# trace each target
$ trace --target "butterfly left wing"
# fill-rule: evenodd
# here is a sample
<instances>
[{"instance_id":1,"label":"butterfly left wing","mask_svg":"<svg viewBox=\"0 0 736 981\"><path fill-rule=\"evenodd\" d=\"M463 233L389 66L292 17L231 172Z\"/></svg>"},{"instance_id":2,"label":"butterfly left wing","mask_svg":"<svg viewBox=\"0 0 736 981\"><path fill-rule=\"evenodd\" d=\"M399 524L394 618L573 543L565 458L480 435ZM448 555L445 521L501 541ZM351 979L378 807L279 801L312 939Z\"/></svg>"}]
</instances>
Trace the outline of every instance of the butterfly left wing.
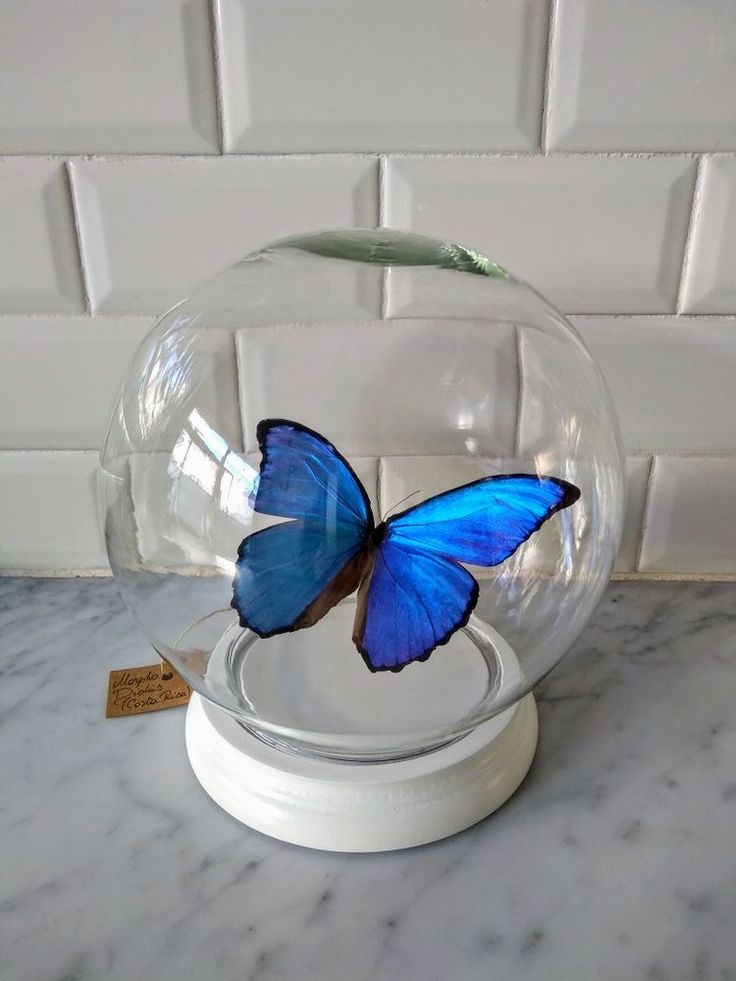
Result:
<instances>
[{"instance_id":1,"label":"butterfly left wing","mask_svg":"<svg viewBox=\"0 0 736 981\"><path fill-rule=\"evenodd\" d=\"M320 524L330 521L372 531L373 517L367 492L348 461L324 436L297 422L283 419L260 420L257 427L257 438L262 457L253 508L258 512L275 516L295 518Z\"/></svg>"},{"instance_id":2,"label":"butterfly left wing","mask_svg":"<svg viewBox=\"0 0 736 981\"><path fill-rule=\"evenodd\" d=\"M398 670L411 661L426 659L435 648L447 642L456 630L466 624L478 598L478 584L459 562L491 567L505 560L557 511L574 503L581 492L573 485L557 478L528 475L502 475L482 479L438 495L387 520L372 574L361 587L353 640L371 670Z\"/></svg>"},{"instance_id":3,"label":"butterfly left wing","mask_svg":"<svg viewBox=\"0 0 736 981\"><path fill-rule=\"evenodd\" d=\"M314 625L334 605L357 588L364 573L367 559L362 541L348 525L326 528L322 525L296 520L269 527L245 538L239 548L234 581L232 606L237 610L241 626L250 628L261 637L268 637Z\"/></svg>"},{"instance_id":4,"label":"butterfly left wing","mask_svg":"<svg viewBox=\"0 0 736 981\"><path fill-rule=\"evenodd\" d=\"M247 536L239 546L231 605L237 610L241 626L248 627L264 638L315 624L335 604L357 588L367 563L365 544L375 526L367 493L347 460L323 436L294 421L277 419L260 421L256 430L262 458L253 506L256 512L294 519Z\"/></svg>"}]
</instances>

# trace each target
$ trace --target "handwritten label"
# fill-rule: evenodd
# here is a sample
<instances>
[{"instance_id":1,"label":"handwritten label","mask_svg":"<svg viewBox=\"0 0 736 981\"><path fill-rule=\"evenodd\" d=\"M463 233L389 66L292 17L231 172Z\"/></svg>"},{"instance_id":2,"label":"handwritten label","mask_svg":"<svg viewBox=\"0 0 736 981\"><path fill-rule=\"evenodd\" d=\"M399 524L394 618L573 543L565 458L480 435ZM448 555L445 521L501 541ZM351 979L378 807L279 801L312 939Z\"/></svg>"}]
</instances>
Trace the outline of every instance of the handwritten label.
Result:
<instances>
[{"instance_id":1,"label":"handwritten label","mask_svg":"<svg viewBox=\"0 0 736 981\"><path fill-rule=\"evenodd\" d=\"M155 711L187 704L189 700L192 690L166 661L159 664L110 671L106 709L106 718L113 718Z\"/></svg>"}]
</instances>

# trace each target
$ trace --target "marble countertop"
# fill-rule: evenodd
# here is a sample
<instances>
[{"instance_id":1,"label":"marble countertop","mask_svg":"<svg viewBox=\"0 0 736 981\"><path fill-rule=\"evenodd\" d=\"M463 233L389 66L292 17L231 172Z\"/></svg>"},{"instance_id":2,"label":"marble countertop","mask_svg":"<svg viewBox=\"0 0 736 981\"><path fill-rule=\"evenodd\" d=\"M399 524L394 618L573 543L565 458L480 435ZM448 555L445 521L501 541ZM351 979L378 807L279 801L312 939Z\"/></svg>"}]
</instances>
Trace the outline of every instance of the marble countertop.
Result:
<instances>
[{"instance_id":1,"label":"marble countertop","mask_svg":"<svg viewBox=\"0 0 736 981\"><path fill-rule=\"evenodd\" d=\"M732 584L611 584L592 622L569 656L538 689L541 735L537 758L522 789L494 816L454 838L409 851L362 856L321 853L281 844L235 823L206 796L189 768L183 741L184 709L113 720L103 719L107 670L155 660L109 580L0 579L1 761L0 862L0 977L9 981L211 981L405 981L650 979L654 981L736 981L736 587Z\"/></svg>"}]
</instances>

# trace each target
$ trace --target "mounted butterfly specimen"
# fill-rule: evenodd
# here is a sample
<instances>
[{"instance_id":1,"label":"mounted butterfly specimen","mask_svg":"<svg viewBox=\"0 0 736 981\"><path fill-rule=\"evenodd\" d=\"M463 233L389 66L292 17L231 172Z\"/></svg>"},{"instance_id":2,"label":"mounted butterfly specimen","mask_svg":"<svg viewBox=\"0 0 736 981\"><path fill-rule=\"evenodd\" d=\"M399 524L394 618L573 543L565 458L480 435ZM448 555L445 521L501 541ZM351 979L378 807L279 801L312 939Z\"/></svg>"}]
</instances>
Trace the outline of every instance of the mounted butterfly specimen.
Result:
<instances>
[{"instance_id":1,"label":"mounted butterfly specimen","mask_svg":"<svg viewBox=\"0 0 736 981\"><path fill-rule=\"evenodd\" d=\"M257 436L262 457L258 482L251 497L255 512L292 519L246 536L238 550L231 606L238 612L240 624L264 638L312 626L345 597L358 590L353 641L371 671L398 671L411 662L424 660L467 622L480 594L477 581L461 563L492 567L504 561L556 512L573 504L581 496L578 487L555 477L515 474L486 477L444 492L375 524L367 493L349 463L325 437L297 422L271 418L258 423Z\"/></svg>"}]
</instances>

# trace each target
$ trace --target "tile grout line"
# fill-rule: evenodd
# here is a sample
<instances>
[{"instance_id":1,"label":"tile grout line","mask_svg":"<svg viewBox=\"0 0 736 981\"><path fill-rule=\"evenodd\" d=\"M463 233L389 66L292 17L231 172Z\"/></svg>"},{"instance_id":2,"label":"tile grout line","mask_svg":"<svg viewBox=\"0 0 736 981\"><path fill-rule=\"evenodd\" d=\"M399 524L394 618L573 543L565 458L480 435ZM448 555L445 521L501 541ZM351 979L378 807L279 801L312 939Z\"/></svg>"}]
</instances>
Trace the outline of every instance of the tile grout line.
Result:
<instances>
[{"instance_id":1,"label":"tile grout line","mask_svg":"<svg viewBox=\"0 0 736 981\"><path fill-rule=\"evenodd\" d=\"M78 205L77 194L73 174L73 169L70 161L66 159L65 164L66 179L70 197L75 234L77 251L86 317L92 317L92 304L89 273L86 260L81 227L81 213Z\"/></svg>"},{"instance_id":2,"label":"tile grout line","mask_svg":"<svg viewBox=\"0 0 736 981\"><path fill-rule=\"evenodd\" d=\"M238 421L240 428L240 447L236 452L245 454L246 450L245 407L241 392L242 392L241 379L241 366L239 350L239 346L237 340L237 329L230 330L230 339L235 377L238 406Z\"/></svg>"},{"instance_id":3,"label":"tile grout line","mask_svg":"<svg viewBox=\"0 0 736 981\"><path fill-rule=\"evenodd\" d=\"M355 159L375 160L380 151L374 150L362 150L310 151L306 150L284 151L276 151L268 153L252 152L223 152L215 149L210 153L196 152L146 152L134 150L128 151L36 153L10 154L0 152L0 165L7 162L86 163L104 164L111 163L124 164L146 162L146 163L171 162L211 163L225 159L243 162L250 161L272 162L276 160L338 160L342 158Z\"/></svg>"},{"instance_id":4,"label":"tile grout line","mask_svg":"<svg viewBox=\"0 0 736 981\"><path fill-rule=\"evenodd\" d=\"M693 194L680 271L678 289L675 308L677 315L683 315L685 302L686 285L693 248L696 229L699 223L703 192L705 163L705 155L701 154L698 158L695 179L693 187Z\"/></svg>"},{"instance_id":5,"label":"tile grout line","mask_svg":"<svg viewBox=\"0 0 736 981\"><path fill-rule=\"evenodd\" d=\"M78 578L112 578L112 573L110 567L98 566L96 567L50 567L46 568L0 567L0 578L32 578L37 579L46 578L55 579Z\"/></svg>"},{"instance_id":6,"label":"tile grout line","mask_svg":"<svg viewBox=\"0 0 736 981\"><path fill-rule=\"evenodd\" d=\"M225 97L223 70L223 41L221 27L219 0L210 0L208 7L211 39L211 52L213 60L213 76L215 95L215 108L217 123L217 130L219 149L219 156L227 155L227 144L228 146L224 103Z\"/></svg>"},{"instance_id":7,"label":"tile grout line","mask_svg":"<svg viewBox=\"0 0 736 981\"><path fill-rule=\"evenodd\" d=\"M378 512L377 516L379 521L383 520L382 517L383 508L382 493L382 488L385 481L384 471L385 469L384 457L380 456L377 459L377 466L375 490L376 492L376 501L378 509Z\"/></svg>"},{"instance_id":8,"label":"tile grout line","mask_svg":"<svg viewBox=\"0 0 736 981\"><path fill-rule=\"evenodd\" d=\"M518 384L515 427L514 434L514 453L517 460L521 460L522 436L522 413L524 389L524 374L522 360L522 329L520 325L516 325L515 340L517 363L517 380Z\"/></svg>"},{"instance_id":9,"label":"tile grout line","mask_svg":"<svg viewBox=\"0 0 736 981\"><path fill-rule=\"evenodd\" d=\"M657 456L678 460L700 460L704 461L723 460L736 460L736 449L701 449L693 450L665 449L663 450L638 450L625 453L625 458L640 460ZM0 446L0 455L11 454L41 454L45 455L77 453L86 454L99 452L99 446L73 447L52 447L48 446L34 447L22 447ZM456 454L430 454L434 458L455 458ZM382 459L393 459L391 454L382 455ZM244 452L252 452L247 448Z\"/></svg>"},{"instance_id":10,"label":"tile grout line","mask_svg":"<svg viewBox=\"0 0 736 981\"><path fill-rule=\"evenodd\" d=\"M651 516L651 512L653 507L653 487L657 454L652 454L650 461L649 471L646 484L644 506L642 510L642 518L639 530L639 536L634 565L634 573L638 575L641 571L641 562L643 553L645 536Z\"/></svg>"},{"instance_id":11,"label":"tile grout line","mask_svg":"<svg viewBox=\"0 0 736 981\"><path fill-rule=\"evenodd\" d=\"M275 151L271 153L225 152L198 153L174 152L147 153L139 151L59 153L38 153L0 154L0 161L93 162L177 161L210 162L224 158L241 161L252 160L302 159L351 158L375 159L378 155L386 158L447 159L540 159L647 159L654 160L675 158L682 159L697 159L701 157L736 158L736 151L650 150L577 150L557 149L546 152L538 150L439 150L431 151L414 149L375 150L316 150Z\"/></svg>"},{"instance_id":12,"label":"tile grout line","mask_svg":"<svg viewBox=\"0 0 736 981\"><path fill-rule=\"evenodd\" d=\"M387 185L387 160L385 155L381 153L378 158L378 228L386 227L385 223L386 217ZM381 268L380 283L380 319L385 321L388 317L388 303L389 271L385 265Z\"/></svg>"},{"instance_id":13,"label":"tile grout line","mask_svg":"<svg viewBox=\"0 0 736 981\"><path fill-rule=\"evenodd\" d=\"M386 213L387 189L387 161L385 153L378 153L378 227L385 227Z\"/></svg>"},{"instance_id":14,"label":"tile grout line","mask_svg":"<svg viewBox=\"0 0 736 981\"><path fill-rule=\"evenodd\" d=\"M27 455L51 456L76 455L91 456L89 455L99 456L100 449L98 445L97 447L78 448L63 448L59 447L55 448L0 448L0 457Z\"/></svg>"},{"instance_id":15,"label":"tile grout line","mask_svg":"<svg viewBox=\"0 0 736 981\"><path fill-rule=\"evenodd\" d=\"M620 320L624 321L633 319L658 322L677 320L683 321L688 320L694 320L702 322L709 321L736 321L736 313L730 314L688 313L681 314L672 312L666 313L650 313L646 314L628 313L599 313L570 313L563 315L574 324L578 321L587 320L600 320L615 321Z\"/></svg>"},{"instance_id":16,"label":"tile grout line","mask_svg":"<svg viewBox=\"0 0 736 981\"><path fill-rule=\"evenodd\" d=\"M243 363L242 347L238 342L238 331L233 329L232 333L235 356L235 369L239 414L239 418L241 429L243 456L254 450L249 448L249 434L246 415L246 408L244 396L243 382L245 378L245 367Z\"/></svg>"},{"instance_id":17,"label":"tile grout line","mask_svg":"<svg viewBox=\"0 0 736 981\"><path fill-rule=\"evenodd\" d=\"M545 157L548 153L548 132L550 109L551 86L553 74L553 57L557 18L558 0L549 0L546 58L543 80L542 101L540 118L539 139L539 153Z\"/></svg>"},{"instance_id":18,"label":"tile grout line","mask_svg":"<svg viewBox=\"0 0 736 981\"><path fill-rule=\"evenodd\" d=\"M730 314L691 313L686 314L666 313L649 314L633 313L585 313L563 314L574 326L577 321L589 320L600 321L627 321L632 319L655 322L678 321L690 321L719 323L736 322L736 313ZM41 311L27 310L16 312L0 310L0 323L5 320L32 319L87 319L87 313L69 311ZM152 323L161 316L160 310L141 311L137 310L122 310L115 312L106 310L93 313L94 318L102 320L117 320L121 319L136 320L148 320Z\"/></svg>"},{"instance_id":19,"label":"tile grout line","mask_svg":"<svg viewBox=\"0 0 736 981\"><path fill-rule=\"evenodd\" d=\"M736 582L736 572L646 572L638 573L614 572L611 576L611 582L647 582L651 583L670 582L729 583Z\"/></svg>"},{"instance_id":20,"label":"tile grout line","mask_svg":"<svg viewBox=\"0 0 736 981\"><path fill-rule=\"evenodd\" d=\"M678 583L736 583L736 572L653 572L649 573L613 572L610 578L611 582ZM55 579L70 578L113 578L109 566L72 567L44 567L36 568L14 567L0 567L0 579L9 578L51 578Z\"/></svg>"},{"instance_id":21,"label":"tile grout line","mask_svg":"<svg viewBox=\"0 0 736 981\"><path fill-rule=\"evenodd\" d=\"M26 311L14 313L0 310L0 325L5 321L20 320L89 320L91 316L87 313L60 311L48 312ZM151 312L147 313L125 312L116 313L106 312L99 312L92 315L93 319L106 320L147 320L153 325L162 314Z\"/></svg>"},{"instance_id":22,"label":"tile grout line","mask_svg":"<svg viewBox=\"0 0 736 981\"><path fill-rule=\"evenodd\" d=\"M643 448L625 452L626 459L640 459L657 456L680 459L708 460L721 459L736 459L736 449L732 448L720 449L716 448L674 449L666 448Z\"/></svg>"},{"instance_id":23,"label":"tile grout line","mask_svg":"<svg viewBox=\"0 0 736 981\"><path fill-rule=\"evenodd\" d=\"M592 150L564 149L560 148L545 152L538 149L532 150L413 150L383 150L386 156L399 159L407 158L428 159L442 158L447 159L519 159L523 160L536 159L622 159L693 159L707 151L679 150L668 151L643 149L637 150ZM722 151L718 154L708 151L708 155L716 155L732 157L736 156L736 151Z\"/></svg>"},{"instance_id":24,"label":"tile grout line","mask_svg":"<svg viewBox=\"0 0 736 981\"><path fill-rule=\"evenodd\" d=\"M388 312L389 269L385 266L381 269L380 282L380 319L385 320L389 319Z\"/></svg>"}]
</instances>

